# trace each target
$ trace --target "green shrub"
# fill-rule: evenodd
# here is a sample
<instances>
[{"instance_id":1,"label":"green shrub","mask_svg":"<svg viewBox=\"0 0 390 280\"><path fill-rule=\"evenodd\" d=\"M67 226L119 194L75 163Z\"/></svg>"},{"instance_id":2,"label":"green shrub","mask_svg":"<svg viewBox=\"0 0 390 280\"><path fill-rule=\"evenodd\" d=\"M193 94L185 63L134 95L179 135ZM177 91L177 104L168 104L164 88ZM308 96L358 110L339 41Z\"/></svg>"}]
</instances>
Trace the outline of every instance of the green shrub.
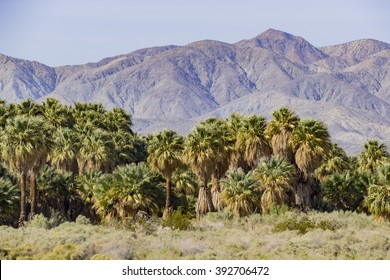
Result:
<instances>
[{"instance_id":1,"label":"green shrub","mask_svg":"<svg viewBox=\"0 0 390 280\"><path fill-rule=\"evenodd\" d=\"M275 225L272 230L274 232L280 232L290 230L288 231L293 231L295 230L299 232L299 234L304 234L308 232L309 230L316 229L329 230L333 231L337 228L336 227L331 221L327 220L322 220L318 222L317 223L311 220L307 217L296 218L298 219L290 218L276 224Z\"/></svg>"},{"instance_id":2,"label":"green shrub","mask_svg":"<svg viewBox=\"0 0 390 280\"><path fill-rule=\"evenodd\" d=\"M182 213L181 209L173 211L173 212L167 219L162 222L163 227L169 227L175 229L181 230L185 230L189 229L191 224L191 220L193 219L193 215L189 213Z\"/></svg>"},{"instance_id":3,"label":"green shrub","mask_svg":"<svg viewBox=\"0 0 390 280\"><path fill-rule=\"evenodd\" d=\"M39 254L34 256L34 259L49 260L77 260L81 259L81 257L78 253L78 245L70 244L62 244L64 245L59 245L55 247L54 247L53 251L45 254Z\"/></svg>"},{"instance_id":4,"label":"green shrub","mask_svg":"<svg viewBox=\"0 0 390 280\"><path fill-rule=\"evenodd\" d=\"M278 204L272 204L270 208L266 213L267 214L275 216L281 216L288 212L290 210L288 206L284 204L280 205Z\"/></svg>"},{"instance_id":5,"label":"green shrub","mask_svg":"<svg viewBox=\"0 0 390 280\"><path fill-rule=\"evenodd\" d=\"M46 217L42 214L35 215L33 219L26 223L27 228L28 227L46 229L50 229L56 227L62 223L64 222L64 218L58 212L54 212L50 218L50 219Z\"/></svg>"},{"instance_id":6,"label":"green shrub","mask_svg":"<svg viewBox=\"0 0 390 280\"><path fill-rule=\"evenodd\" d=\"M91 260L111 260L110 256L109 256L105 254L96 254L89 259Z\"/></svg>"},{"instance_id":7,"label":"green shrub","mask_svg":"<svg viewBox=\"0 0 390 280\"><path fill-rule=\"evenodd\" d=\"M51 227L50 222L49 224L49 219L47 218L42 214L37 214L39 215L35 215L34 218L26 223L26 227L38 228L45 229L50 229Z\"/></svg>"},{"instance_id":8,"label":"green shrub","mask_svg":"<svg viewBox=\"0 0 390 280\"><path fill-rule=\"evenodd\" d=\"M75 219L76 224L83 225L90 225L91 223L89 219L82 215L79 215L76 219L76 221Z\"/></svg>"}]
</instances>

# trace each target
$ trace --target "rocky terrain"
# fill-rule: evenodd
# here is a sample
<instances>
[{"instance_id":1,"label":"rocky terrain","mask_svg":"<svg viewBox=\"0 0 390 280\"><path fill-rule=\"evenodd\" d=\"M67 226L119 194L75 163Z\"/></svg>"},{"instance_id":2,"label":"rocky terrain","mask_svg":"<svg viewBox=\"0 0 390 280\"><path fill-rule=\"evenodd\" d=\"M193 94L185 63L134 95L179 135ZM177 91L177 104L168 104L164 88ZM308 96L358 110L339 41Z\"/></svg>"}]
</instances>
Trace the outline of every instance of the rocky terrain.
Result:
<instances>
[{"instance_id":1,"label":"rocky terrain","mask_svg":"<svg viewBox=\"0 0 390 280\"><path fill-rule=\"evenodd\" d=\"M54 97L65 103L89 101L102 103L108 108L115 106L122 107L133 116L136 131L144 134L167 127L175 129L185 135L199 120L212 116L227 117L233 112L262 114L269 117L273 110L285 105L290 107L302 117L320 119L327 123L333 139L351 154L357 154L367 138L376 138L390 146L390 44L370 39L365 39L333 46L315 47L303 38L275 30L270 29L254 38L231 44L208 40L196 42L183 46L169 46L149 48L87 64L52 68L43 64L0 55L0 98L12 102L30 98L41 101L48 97Z\"/></svg>"}]
</instances>

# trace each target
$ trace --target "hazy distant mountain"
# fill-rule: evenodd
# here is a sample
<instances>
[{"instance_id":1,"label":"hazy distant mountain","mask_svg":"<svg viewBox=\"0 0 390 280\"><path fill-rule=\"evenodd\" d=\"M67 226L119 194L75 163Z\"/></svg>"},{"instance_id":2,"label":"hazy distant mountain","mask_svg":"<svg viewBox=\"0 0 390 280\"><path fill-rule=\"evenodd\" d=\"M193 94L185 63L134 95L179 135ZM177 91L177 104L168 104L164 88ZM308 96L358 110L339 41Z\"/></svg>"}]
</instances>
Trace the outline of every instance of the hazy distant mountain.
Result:
<instances>
[{"instance_id":1,"label":"hazy distant mountain","mask_svg":"<svg viewBox=\"0 0 390 280\"><path fill-rule=\"evenodd\" d=\"M367 138L378 138L390 147L390 45L379 41L366 39L333 46L316 48L303 38L279 31L270 29L254 38L233 44L208 40L196 42L183 46L167 46L139 50L128 54L104 59L97 63L52 68L37 62L27 61L0 55L0 98L13 102L27 98L39 100L49 97L54 97L66 103L77 102L101 102L108 108L119 105L133 115L136 129L143 134L169 127L186 134L198 120L211 116L229 116L233 111L269 115L273 110L285 105L289 106L302 116L321 119L328 124L333 139L351 153L357 153Z\"/></svg>"}]
</instances>

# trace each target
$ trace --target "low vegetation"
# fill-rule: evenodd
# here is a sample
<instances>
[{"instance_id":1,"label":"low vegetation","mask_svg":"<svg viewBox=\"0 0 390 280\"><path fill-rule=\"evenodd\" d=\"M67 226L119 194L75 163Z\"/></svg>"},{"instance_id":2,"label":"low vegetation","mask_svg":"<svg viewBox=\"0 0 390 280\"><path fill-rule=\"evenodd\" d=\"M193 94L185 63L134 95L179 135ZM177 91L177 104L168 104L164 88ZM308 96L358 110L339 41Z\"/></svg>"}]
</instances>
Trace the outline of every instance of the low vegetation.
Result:
<instances>
[{"instance_id":1,"label":"low vegetation","mask_svg":"<svg viewBox=\"0 0 390 280\"><path fill-rule=\"evenodd\" d=\"M16 229L4 226L0 226L0 259L49 259L70 260L89 259L94 260L117 259L377 259L390 259L390 223L377 222L365 214L337 211L330 213L309 212L305 214L294 211L287 211L277 215L273 214L264 215L256 214L241 218L230 212L210 213L198 221L174 212L172 216L176 221L163 222L159 219L115 225L91 225L86 218L81 216L74 222L66 222L56 225L57 221L48 219L39 215L22 229Z\"/></svg>"}]
</instances>

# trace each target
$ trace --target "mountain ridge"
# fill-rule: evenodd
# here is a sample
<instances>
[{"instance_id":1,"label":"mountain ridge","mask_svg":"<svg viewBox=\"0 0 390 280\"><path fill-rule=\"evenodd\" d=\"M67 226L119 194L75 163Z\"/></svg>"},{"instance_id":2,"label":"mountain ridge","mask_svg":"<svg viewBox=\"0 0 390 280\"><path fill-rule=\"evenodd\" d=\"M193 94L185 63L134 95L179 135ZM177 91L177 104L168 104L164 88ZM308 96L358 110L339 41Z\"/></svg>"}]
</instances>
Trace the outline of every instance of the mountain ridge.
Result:
<instances>
[{"instance_id":1,"label":"mountain ridge","mask_svg":"<svg viewBox=\"0 0 390 280\"><path fill-rule=\"evenodd\" d=\"M16 102L29 97L40 102L49 97L54 97L67 104L74 102L99 102L109 109L115 106L123 108L134 117L135 129L142 133L148 133L166 127L176 129L179 133L186 134L195 121L224 112L224 117L235 110L270 115L270 110L282 106L291 106L302 112L312 112L304 116L315 118L319 116L327 123L336 142L345 142L340 133L347 127L338 125L336 115L346 119L345 112L351 112L353 118L348 118L351 126L346 135L354 134L353 139L360 139L349 144L347 140L342 146L350 153L358 152L364 135L372 135L389 145L389 127L382 119L390 119L390 44L372 39L363 39L327 47L316 47L301 37L273 29L269 29L253 38L232 44L211 40L202 40L182 46L173 45L141 49L130 53L109 57L93 63L52 67L36 62L0 55L0 98L10 102ZM370 122L374 132L370 133L366 125L356 131L365 114L370 115ZM304 104L309 107L331 111L334 116L326 117L326 113L303 107L296 104Z\"/></svg>"}]
</instances>

